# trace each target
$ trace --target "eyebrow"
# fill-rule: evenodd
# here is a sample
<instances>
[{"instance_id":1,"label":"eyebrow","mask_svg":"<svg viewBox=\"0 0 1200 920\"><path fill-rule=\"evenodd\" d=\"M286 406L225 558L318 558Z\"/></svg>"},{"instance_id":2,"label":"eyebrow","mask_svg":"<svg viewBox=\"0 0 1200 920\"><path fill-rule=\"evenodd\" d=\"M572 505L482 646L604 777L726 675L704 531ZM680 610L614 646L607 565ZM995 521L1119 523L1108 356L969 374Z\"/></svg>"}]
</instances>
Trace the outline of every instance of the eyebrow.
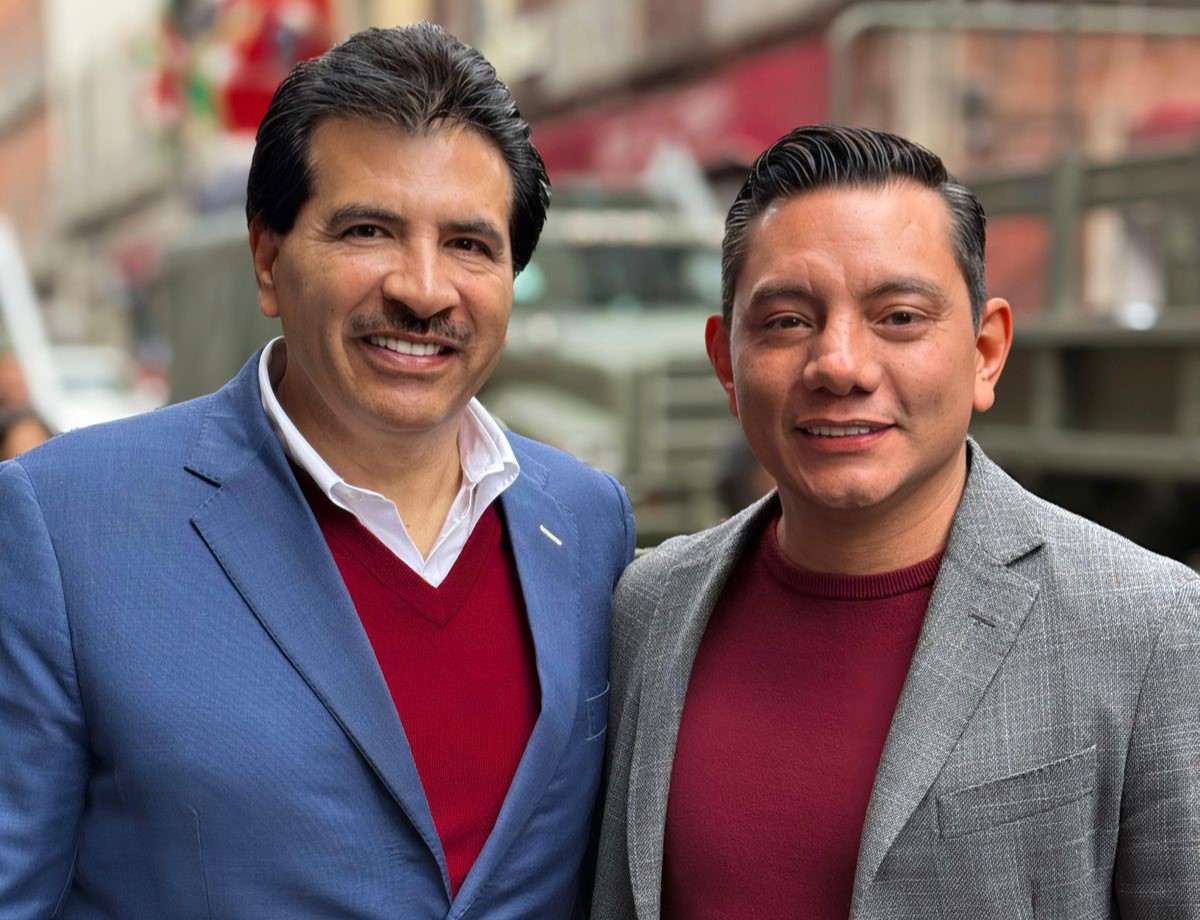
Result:
<instances>
[{"instance_id":1,"label":"eyebrow","mask_svg":"<svg viewBox=\"0 0 1200 920\"><path fill-rule=\"evenodd\" d=\"M407 226L409 221L400 214L389 209L376 206L356 203L344 206L335 211L328 219L329 226L334 227L358 221L369 221L401 227ZM483 218L454 221L441 225L441 231L454 235L473 235L482 238L493 250L496 255L502 255L506 250L505 236L491 221Z\"/></svg>"},{"instance_id":2,"label":"eyebrow","mask_svg":"<svg viewBox=\"0 0 1200 920\"><path fill-rule=\"evenodd\" d=\"M370 205L354 203L344 206L333 212L328 219L328 225L335 226L352 221L370 221L400 225L408 223L401 215L388 209Z\"/></svg>"},{"instance_id":3,"label":"eyebrow","mask_svg":"<svg viewBox=\"0 0 1200 920\"><path fill-rule=\"evenodd\" d=\"M753 292L747 307L752 309L774 300L780 299L804 302L814 304L820 303L821 299L810 290L802 285L791 283L784 283L780 284L769 284Z\"/></svg>"},{"instance_id":4,"label":"eyebrow","mask_svg":"<svg viewBox=\"0 0 1200 920\"><path fill-rule=\"evenodd\" d=\"M949 299L941 287L931 280L918 276L902 276L886 279L874 285L858 296L864 301L899 295L919 295L942 308L949 304ZM777 299L801 302L819 306L825 300L803 285L790 282L766 285L752 294L747 309L753 309Z\"/></svg>"},{"instance_id":5,"label":"eyebrow","mask_svg":"<svg viewBox=\"0 0 1200 920\"><path fill-rule=\"evenodd\" d=\"M939 285L928 279L917 276L903 276L895 278L889 278L871 287L862 295L862 299L868 300L897 295L915 295L923 297L939 305L944 305L949 302L946 294Z\"/></svg>"}]
</instances>

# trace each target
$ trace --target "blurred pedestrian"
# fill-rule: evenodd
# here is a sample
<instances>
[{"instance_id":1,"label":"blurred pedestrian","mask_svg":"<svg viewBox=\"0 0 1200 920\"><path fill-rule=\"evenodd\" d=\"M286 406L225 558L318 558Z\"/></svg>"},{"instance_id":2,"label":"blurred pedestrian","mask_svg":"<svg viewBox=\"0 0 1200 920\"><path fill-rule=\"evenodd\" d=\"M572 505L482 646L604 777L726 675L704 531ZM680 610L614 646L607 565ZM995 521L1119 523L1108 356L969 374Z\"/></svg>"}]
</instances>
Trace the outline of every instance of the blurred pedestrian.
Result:
<instances>
[{"instance_id":1,"label":"blurred pedestrian","mask_svg":"<svg viewBox=\"0 0 1200 920\"><path fill-rule=\"evenodd\" d=\"M611 590L634 548L631 508L617 481L556 450L502 431L474 396L496 364L505 340L515 276L529 261L543 224L550 185L513 98L481 55L430 24L362 32L293 70L277 90L258 132L248 185L249 241L262 312L282 319L282 333L218 393L130 420L72 433L0 470L0 898L5 916L329 920L336 918L522 917L557 920L578 916L605 741Z\"/></svg>"},{"instance_id":2,"label":"blurred pedestrian","mask_svg":"<svg viewBox=\"0 0 1200 920\"><path fill-rule=\"evenodd\" d=\"M27 406L30 401L30 397L26 380L19 361L15 353L11 352L0 353L0 406Z\"/></svg>"},{"instance_id":3,"label":"blurred pedestrian","mask_svg":"<svg viewBox=\"0 0 1200 920\"><path fill-rule=\"evenodd\" d=\"M0 461L9 460L47 441L53 435L47 426L31 408L0 408Z\"/></svg>"},{"instance_id":4,"label":"blurred pedestrian","mask_svg":"<svg viewBox=\"0 0 1200 920\"><path fill-rule=\"evenodd\" d=\"M1031 495L1000 470L966 434L973 413L989 409L1011 342L1011 306L985 292L983 210L931 152L896 135L817 125L795 130L760 155L728 215L723 249L724 313L708 320L709 357L755 455L778 484L778 491L708 532L667 542L634 563L622 578L614 603L609 773L592 918L598 920L800 916L808 918L1200 918L1200 580L1195 573Z\"/></svg>"}]
</instances>

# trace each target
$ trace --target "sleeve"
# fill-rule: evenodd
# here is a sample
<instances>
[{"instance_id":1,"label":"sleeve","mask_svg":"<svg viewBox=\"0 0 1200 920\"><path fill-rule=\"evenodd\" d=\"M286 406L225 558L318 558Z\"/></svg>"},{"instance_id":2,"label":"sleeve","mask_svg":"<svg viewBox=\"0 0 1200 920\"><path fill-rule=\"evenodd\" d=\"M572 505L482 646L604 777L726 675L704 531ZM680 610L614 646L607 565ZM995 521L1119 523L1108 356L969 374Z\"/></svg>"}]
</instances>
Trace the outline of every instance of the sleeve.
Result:
<instances>
[{"instance_id":1,"label":"sleeve","mask_svg":"<svg viewBox=\"0 0 1200 920\"><path fill-rule=\"evenodd\" d=\"M610 703L605 791L592 906L591 920L634 920L636 914L629 863L627 811L628 796L633 782L632 765L641 691L641 655L649 625L652 621L663 579L647 573L646 566L652 561L644 557L628 570L614 596L612 650L610 669Z\"/></svg>"},{"instance_id":2,"label":"sleeve","mask_svg":"<svg viewBox=\"0 0 1200 920\"><path fill-rule=\"evenodd\" d=\"M610 474L605 473L608 479L616 492L623 516L625 543L622 570L634 559L636 544L636 525L630 501L625 490L618 480ZM617 582L614 578L614 587ZM622 574L618 571L618 577Z\"/></svg>"},{"instance_id":3,"label":"sleeve","mask_svg":"<svg viewBox=\"0 0 1200 920\"><path fill-rule=\"evenodd\" d=\"M1141 688L1126 765L1113 888L1123 920L1200 920L1200 583L1192 579L1181 588L1157 641Z\"/></svg>"},{"instance_id":4,"label":"sleeve","mask_svg":"<svg viewBox=\"0 0 1200 920\"><path fill-rule=\"evenodd\" d=\"M591 899L595 883L595 875L603 808L607 795L609 771L606 764L596 805L593 814L588 847L584 857L580 880L580 896L576 909L576 917L594 916ZM623 521L623 545L613 573L613 588L634 556L636 543L636 528L631 505L625 490L618 480L606 472L605 477L614 491ZM611 747L606 745L606 753L611 756ZM610 688L612 674L610 669Z\"/></svg>"},{"instance_id":5,"label":"sleeve","mask_svg":"<svg viewBox=\"0 0 1200 920\"><path fill-rule=\"evenodd\" d=\"M0 916L7 920L43 920L53 914L71 876L87 773L86 735L58 561L31 482L17 461L0 465L0 774Z\"/></svg>"}]
</instances>

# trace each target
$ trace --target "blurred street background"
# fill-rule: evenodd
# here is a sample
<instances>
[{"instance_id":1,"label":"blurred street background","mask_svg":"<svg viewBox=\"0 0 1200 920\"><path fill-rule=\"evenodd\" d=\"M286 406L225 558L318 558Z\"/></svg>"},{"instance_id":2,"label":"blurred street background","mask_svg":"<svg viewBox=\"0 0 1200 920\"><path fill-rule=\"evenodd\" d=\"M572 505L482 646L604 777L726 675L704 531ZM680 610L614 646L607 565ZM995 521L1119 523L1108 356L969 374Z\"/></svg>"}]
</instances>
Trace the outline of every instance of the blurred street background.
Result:
<instances>
[{"instance_id":1,"label":"blurred street background","mask_svg":"<svg viewBox=\"0 0 1200 920\"><path fill-rule=\"evenodd\" d=\"M510 427L560 446L619 476L633 498L643 544L710 525L770 487L741 444L703 353L703 317L719 309L719 247L723 214L755 154L800 123L834 121L894 131L930 146L980 195L989 213L989 289L1013 302L1018 321L1016 344L992 411L972 429L986 449L1029 488L1160 551L1200 566L1200 3L1176 0L424 0L0 0L0 450L31 408L49 430L63 430L205 393L221 385L276 328L257 312L242 207L255 128L277 83L296 61L318 54L353 30L430 19L482 50L513 90L556 184L551 216L534 262L518 279L510 347L482 399Z\"/></svg>"}]
</instances>

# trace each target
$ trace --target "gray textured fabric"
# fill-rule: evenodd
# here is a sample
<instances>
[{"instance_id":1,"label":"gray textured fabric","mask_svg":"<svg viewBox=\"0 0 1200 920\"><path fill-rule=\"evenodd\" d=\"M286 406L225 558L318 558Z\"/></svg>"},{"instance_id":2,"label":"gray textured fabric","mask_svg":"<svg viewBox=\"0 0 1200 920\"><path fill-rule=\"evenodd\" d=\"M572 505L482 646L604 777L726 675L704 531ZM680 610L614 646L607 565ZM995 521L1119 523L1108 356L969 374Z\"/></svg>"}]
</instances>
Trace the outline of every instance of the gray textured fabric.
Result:
<instances>
[{"instance_id":1,"label":"gray textured fabric","mask_svg":"<svg viewBox=\"0 0 1200 920\"><path fill-rule=\"evenodd\" d=\"M855 920L948 918L1197 920L1200 916L1200 576L1027 493L970 443L971 469L913 659L878 768L861 839L851 916ZM673 754L691 668L707 621L734 564L777 505L770 496L715 529L669 541L628 568L616 592L612 649L608 778L592 917L602 920L659 917L664 824Z\"/></svg>"}]
</instances>

